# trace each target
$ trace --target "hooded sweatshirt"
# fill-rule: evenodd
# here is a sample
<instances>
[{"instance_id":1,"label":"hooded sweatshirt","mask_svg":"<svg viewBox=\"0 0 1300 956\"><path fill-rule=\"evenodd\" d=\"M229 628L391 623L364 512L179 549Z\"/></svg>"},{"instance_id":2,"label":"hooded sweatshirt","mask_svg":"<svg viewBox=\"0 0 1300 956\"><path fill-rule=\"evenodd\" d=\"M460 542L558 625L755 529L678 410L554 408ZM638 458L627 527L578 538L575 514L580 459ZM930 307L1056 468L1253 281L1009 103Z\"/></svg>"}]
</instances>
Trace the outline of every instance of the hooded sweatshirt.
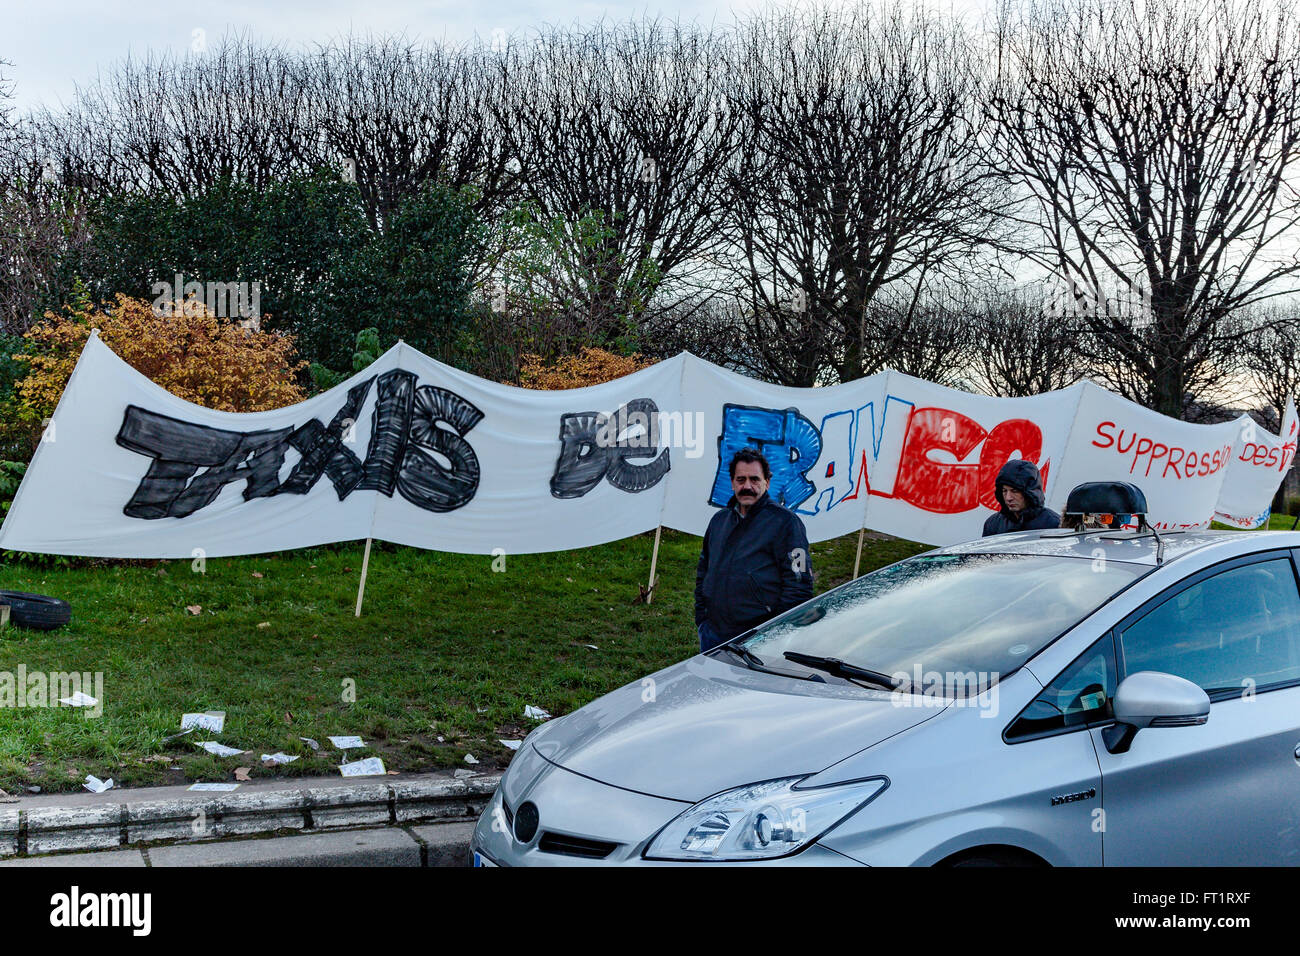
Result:
<instances>
[{"instance_id":1,"label":"hooded sweatshirt","mask_svg":"<svg viewBox=\"0 0 1300 956\"><path fill-rule=\"evenodd\" d=\"M996 477L995 491L1000 507L999 512L990 515L984 525L983 536L1030 530L1057 528L1060 524L1060 515L1045 507L1045 496L1042 486L1039 472L1035 464L1029 461L1017 459L1006 462ZM1008 510L999 490L1004 484L1022 493L1026 500L1025 508L1017 514Z\"/></svg>"}]
</instances>

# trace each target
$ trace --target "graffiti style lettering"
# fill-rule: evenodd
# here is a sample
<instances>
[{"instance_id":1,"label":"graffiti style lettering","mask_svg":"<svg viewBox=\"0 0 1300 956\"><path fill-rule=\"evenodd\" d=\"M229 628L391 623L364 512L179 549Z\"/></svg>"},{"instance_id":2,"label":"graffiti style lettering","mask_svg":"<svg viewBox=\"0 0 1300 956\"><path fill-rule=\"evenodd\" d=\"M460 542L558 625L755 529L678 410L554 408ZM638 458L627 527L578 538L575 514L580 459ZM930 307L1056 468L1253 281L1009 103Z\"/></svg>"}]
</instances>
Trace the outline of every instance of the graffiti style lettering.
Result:
<instances>
[{"instance_id":1,"label":"graffiti style lettering","mask_svg":"<svg viewBox=\"0 0 1300 956\"><path fill-rule=\"evenodd\" d=\"M358 416L375 377L351 387L343 406L326 426L314 419L299 427L243 433L186 422L130 405L116 439L120 446L154 459L124 509L126 516L147 519L188 516L214 501L227 483L245 481L244 500L283 494L306 494L325 474L341 501L357 489L376 490L390 498L395 491L420 508L440 513L457 509L473 498L480 478L479 460L464 436L484 417L479 408L449 390L429 385L417 387L415 375L397 369L378 376L370 442L364 463L344 445L346 433ZM302 456L282 483L278 476L290 447Z\"/></svg>"},{"instance_id":2,"label":"graffiti style lettering","mask_svg":"<svg viewBox=\"0 0 1300 956\"><path fill-rule=\"evenodd\" d=\"M275 494L290 428L244 433L189 423L129 404L116 440L120 446L154 459L124 510L126 516L147 519L188 516L213 501L227 483L245 481L244 500ZM208 470L194 478L201 467Z\"/></svg>"},{"instance_id":3,"label":"graffiti style lettering","mask_svg":"<svg viewBox=\"0 0 1300 956\"><path fill-rule=\"evenodd\" d=\"M327 428L314 418L291 433L287 442L303 456L275 493L303 494L310 490L323 473L328 475L341 501L362 481L365 470L355 454L343 444L346 431L356 419L374 380L369 379L352 387L348 392L345 404L333 418Z\"/></svg>"},{"instance_id":4,"label":"graffiti style lettering","mask_svg":"<svg viewBox=\"0 0 1300 956\"><path fill-rule=\"evenodd\" d=\"M767 457L771 472L768 493L771 499L793 509L816 491L816 485L806 476L821 456L822 438L815 426L795 408L779 410L750 406L726 404L723 409L722 433L719 437L719 464L709 502L723 508L731 498L730 462L735 453L745 447L757 448Z\"/></svg>"},{"instance_id":5,"label":"graffiti style lettering","mask_svg":"<svg viewBox=\"0 0 1300 956\"><path fill-rule=\"evenodd\" d=\"M709 503L723 507L731 496L728 464L735 451L748 445L764 451L773 470L769 495L799 513L811 515L830 510L843 501L858 499L862 491L878 497L894 497L933 513L956 514L982 506L997 509L994 485L997 473L1007 461L1018 457L1039 463L1043 453L1041 428L1028 419L1007 419L988 431L968 416L940 407L919 408L893 395L887 396L878 422L874 403L826 415L819 430L795 409L782 410L724 405L722 434L719 439L719 466ZM872 465L869 470L865 427L871 427ZM1040 464L1044 484L1050 472L1050 462ZM823 484L819 492L813 478Z\"/></svg>"},{"instance_id":6,"label":"graffiti style lettering","mask_svg":"<svg viewBox=\"0 0 1300 956\"><path fill-rule=\"evenodd\" d=\"M474 497L480 477L480 467L476 454L464 437L483 417L483 412L466 400L445 388L423 385L416 390L411 421L407 430L409 438L397 479L397 491L411 503L432 512L449 512L462 506Z\"/></svg>"},{"instance_id":7,"label":"graffiti style lettering","mask_svg":"<svg viewBox=\"0 0 1300 956\"><path fill-rule=\"evenodd\" d=\"M659 411L656 403L650 398L639 398L628 402L611 415L594 412L567 413L560 417L560 452L550 484L551 495L558 498L578 498L584 496L606 478L616 488L627 493L638 493L654 486L671 470L670 449L660 450L658 428ZM645 464L632 464L632 460L653 458Z\"/></svg>"}]
</instances>

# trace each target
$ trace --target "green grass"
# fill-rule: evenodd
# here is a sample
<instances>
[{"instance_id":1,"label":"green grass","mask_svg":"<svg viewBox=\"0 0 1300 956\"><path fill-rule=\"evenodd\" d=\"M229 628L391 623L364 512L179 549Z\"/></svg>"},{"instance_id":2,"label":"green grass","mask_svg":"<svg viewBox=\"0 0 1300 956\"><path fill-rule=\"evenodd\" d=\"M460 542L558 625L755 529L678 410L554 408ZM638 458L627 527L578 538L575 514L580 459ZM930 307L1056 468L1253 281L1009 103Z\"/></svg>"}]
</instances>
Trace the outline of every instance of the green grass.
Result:
<instances>
[{"instance_id":1,"label":"green grass","mask_svg":"<svg viewBox=\"0 0 1300 956\"><path fill-rule=\"evenodd\" d=\"M353 616L363 545L351 544L260 556L208 560L203 574L186 561L82 562L61 569L14 562L0 565L0 588L62 596L73 605L73 622L59 631L0 630L0 672L103 672L103 716L90 720L75 708L0 709L0 789L78 790L87 772L130 786L232 779L235 766L251 767L253 777L338 773L339 753L330 751L327 735L358 734L371 746L349 757L380 755L390 770L420 771L457 766L472 752L484 770L505 765L511 754L497 739L521 738L533 725L522 717L525 704L537 704L558 716L696 651L691 598L700 538L664 531L659 560L660 589L651 605L633 603L649 569L652 534L580 551L506 557L506 571L493 572L491 557L455 555L375 544L361 619ZM188 742L202 733L163 745L163 738L178 731L182 712L225 710L226 730L213 739L251 752L231 759L211 757ZM813 546L819 592L851 577L857 534ZM862 572L926 550L925 545L870 536L863 547ZM281 750L301 759L272 770L261 767L258 756ZM323 752L315 754L299 737L319 740ZM355 701L345 700L346 681L355 682Z\"/></svg>"}]
</instances>

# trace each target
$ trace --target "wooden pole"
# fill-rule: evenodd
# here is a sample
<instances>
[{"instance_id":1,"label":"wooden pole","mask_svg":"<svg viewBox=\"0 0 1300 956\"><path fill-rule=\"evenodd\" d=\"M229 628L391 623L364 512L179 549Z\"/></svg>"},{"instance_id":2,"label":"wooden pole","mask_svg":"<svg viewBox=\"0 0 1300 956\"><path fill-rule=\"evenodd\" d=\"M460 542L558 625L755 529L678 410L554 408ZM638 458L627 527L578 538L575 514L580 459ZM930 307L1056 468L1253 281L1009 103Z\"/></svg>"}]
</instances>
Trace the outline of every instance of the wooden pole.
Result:
<instances>
[{"instance_id":1,"label":"wooden pole","mask_svg":"<svg viewBox=\"0 0 1300 956\"><path fill-rule=\"evenodd\" d=\"M372 539L368 537L366 542L355 611L355 617L359 617L361 612L362 604L368 569L368 565L371 549Z\"/></svg>"},{"instance_id":2,"label":"wooden pole","mask_svg":"<svg viewBox=\"0 0 1300 956\"><path fill-rule=\"evenodd\" d=\"M865 530L865 523L860 529L855 560L853 575L854 580L859 574L859 570Z\"/></svg>"},{"instance_id":3,"label":"wooden pole","mask_svg":"<svg viewBox=\"0 0 1300 956\"><path fill-rule=\"evenodd\" d=\"M662 525L657 527L656 532L652 555L649 583L646 596L646 605L652 603L655 584L657 561L662 529Z\"/></svg>"}]
</instances>

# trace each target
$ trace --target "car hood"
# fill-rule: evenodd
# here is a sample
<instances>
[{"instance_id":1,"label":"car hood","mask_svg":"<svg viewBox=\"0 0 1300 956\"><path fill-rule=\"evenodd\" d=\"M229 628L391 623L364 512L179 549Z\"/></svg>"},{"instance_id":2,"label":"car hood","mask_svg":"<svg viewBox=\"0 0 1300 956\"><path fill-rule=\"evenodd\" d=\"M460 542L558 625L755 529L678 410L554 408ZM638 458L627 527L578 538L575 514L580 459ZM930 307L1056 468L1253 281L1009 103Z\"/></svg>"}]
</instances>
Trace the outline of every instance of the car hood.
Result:
<instances>
[{"instance_id":1,"label":"car hood","mask_svg":"<svg viewBox=\"0 0 1300 956\"><path fill-rule=\"evenodd\" d=\"M548 761L592 779L633 791L692 803L725 789L767 779L813 773L941 713L942 701L872 690L830 679L825 683L793 679L747 669L724 658L698 656L610 693L535 732L529 743Z\"/></svg>"}]
</instances>

